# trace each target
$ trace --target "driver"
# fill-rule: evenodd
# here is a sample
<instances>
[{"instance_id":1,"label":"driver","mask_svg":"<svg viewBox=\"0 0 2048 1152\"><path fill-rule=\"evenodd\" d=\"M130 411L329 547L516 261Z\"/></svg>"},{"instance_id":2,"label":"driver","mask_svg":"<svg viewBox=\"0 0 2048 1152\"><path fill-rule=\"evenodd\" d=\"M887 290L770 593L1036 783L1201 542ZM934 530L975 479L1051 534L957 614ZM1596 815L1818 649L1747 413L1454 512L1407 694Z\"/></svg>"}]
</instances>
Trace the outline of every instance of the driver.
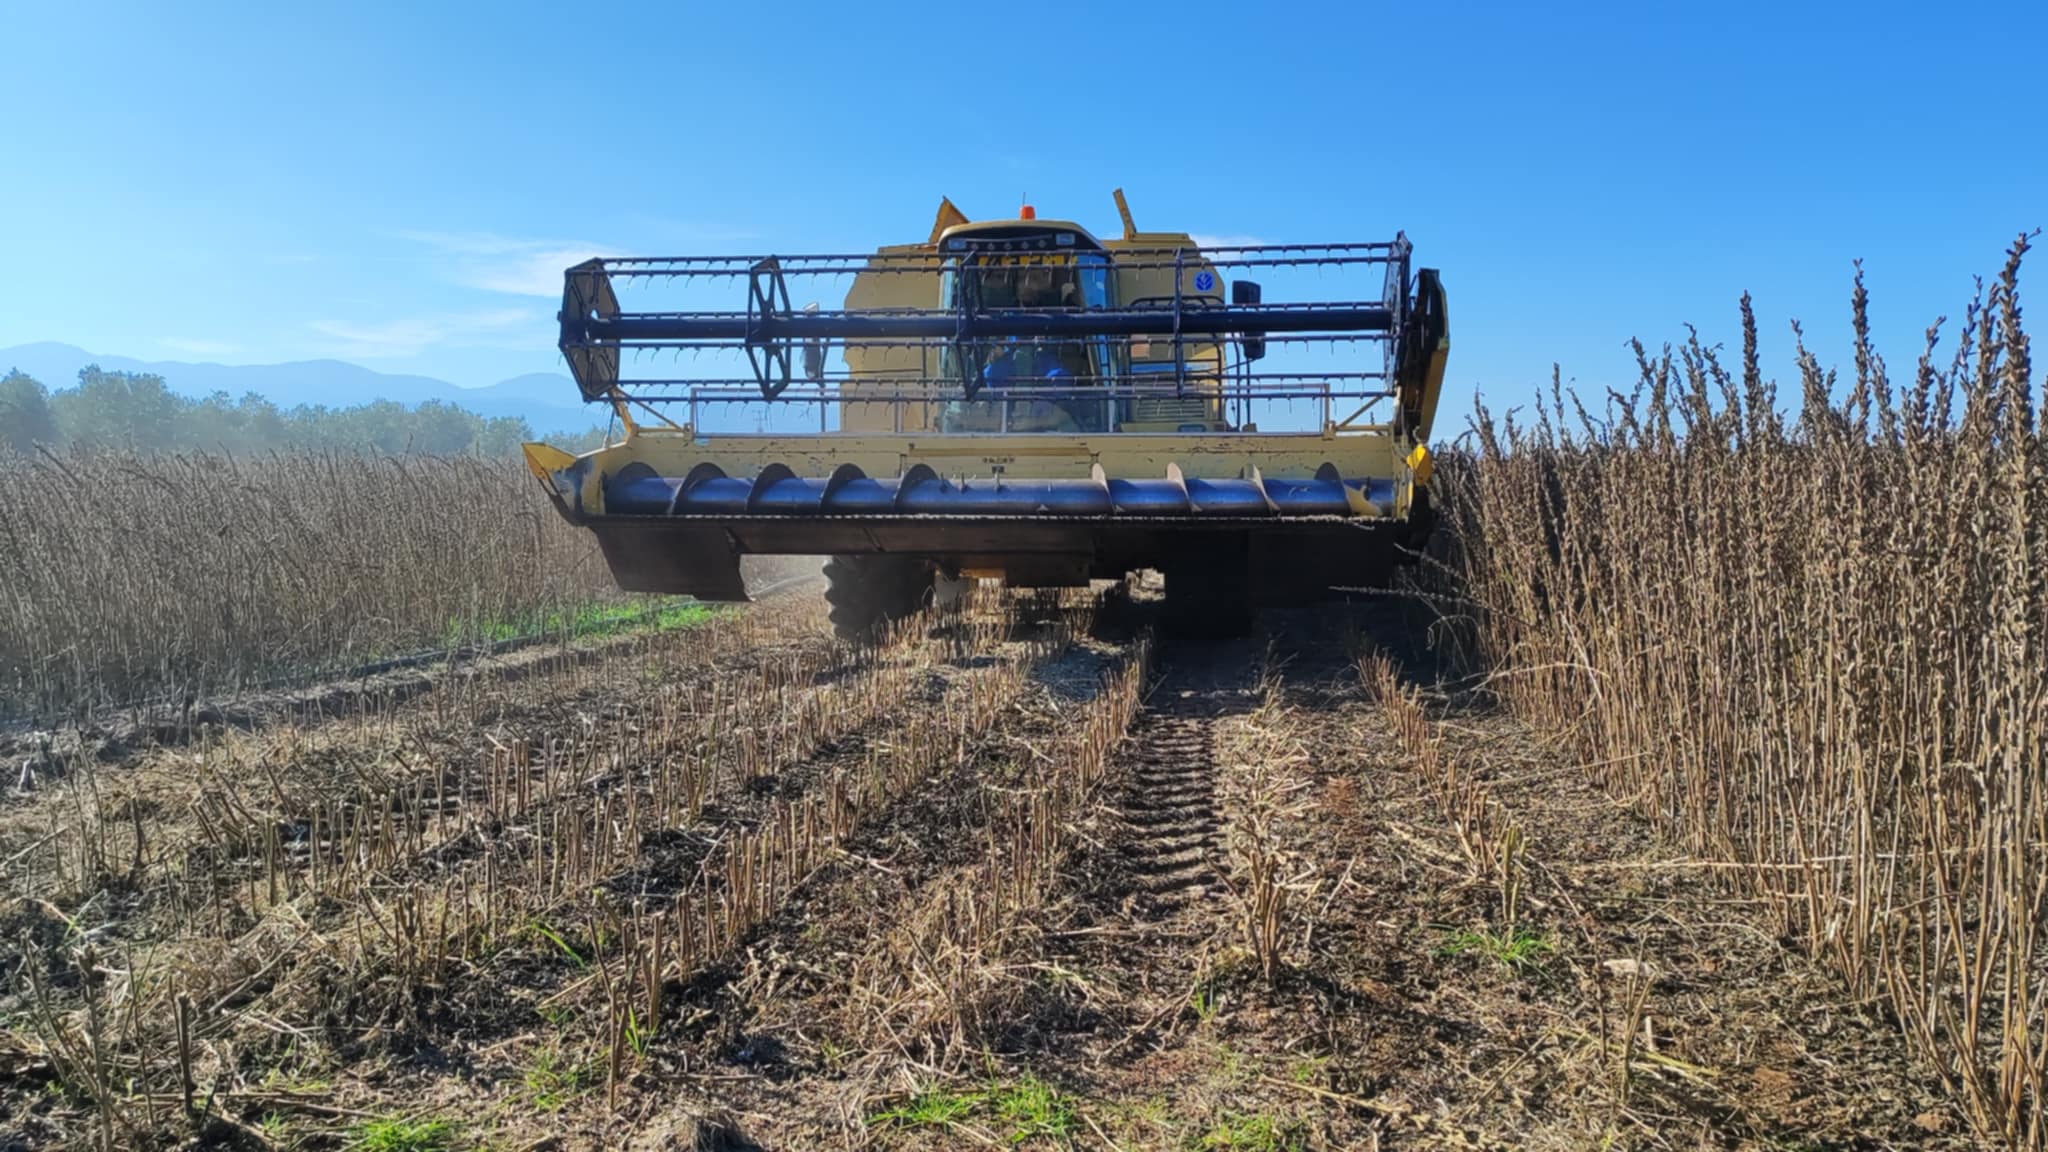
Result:
<instances>
[{"instance_id":1,"label":"driver","mask_svg":"<svg viewBox=\"0 0 2048 1152\"><path fill-rule=\"evenodd\" d=\"M1059 347L1051 342L1013 338L1010 342L994 350L982 371L984 386L1001 386L1015 381L1027 386L1062 387L1074 383L1075 376L1065 363Z\"/></svg>"}]
</instances>

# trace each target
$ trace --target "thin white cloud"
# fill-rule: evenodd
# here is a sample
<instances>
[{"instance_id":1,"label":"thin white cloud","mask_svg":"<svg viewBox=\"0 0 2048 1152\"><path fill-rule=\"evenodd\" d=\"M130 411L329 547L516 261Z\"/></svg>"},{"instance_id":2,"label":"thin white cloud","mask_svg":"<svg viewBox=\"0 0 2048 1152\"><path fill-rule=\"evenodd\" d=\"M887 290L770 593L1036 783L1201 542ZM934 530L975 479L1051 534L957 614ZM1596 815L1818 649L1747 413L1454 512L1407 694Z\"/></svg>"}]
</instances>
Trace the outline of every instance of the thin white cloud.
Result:
<instances>
[{"instance_id":1,"label":"thin white cloud","mask_svg":"<svg viewBox=\"0 0 2048 1152\"><path fill-rule=\"evenodd\" d=\"M444 265L443 274L452 282L485 291L519 296L560 297L564 270L591 257L620 255L613 249L590 242L516 238L489 233L402 232L403 238L428 247L432 259Z\"/></svg>"},{"instance_id":2,"label":"thin white cloud","mask_svg":"<svg viewBox=\"0 0 2048 1152\"><path fill-rule=\"evenodd\" d=\"M365 359L399 359L415 356L431 348L446 346L525 347L546 336L545 318L530 309L512 308L412 318L369 324L338 320L314 321L312 329L335 343L324 349L330 356Z\"/></svg>"},{"instance_id":3,"label":"thin white cloud","mask_svg":"<svg viewBox=\"0 0 2048 1152\"><path fill-rule=\"evenodd\" d=\"M1194 233L1190 236L1197 246L1204 249L1247 247L1263 246L1271 242L1257 236L1245 234L1216 234Z\"/></svg>"},{"instance_id":4,"label":"thin white cloud","mask_svg":"<svg viewBox=\"0 0 2048 1152\"><path fill-rule=\"evenodd\" d=\"M240 345L227 341L201 338L161 337L156 342L162 347L181 354L204 357L231 357L240 355L243 349Z\"/></svg>"}]
</instances>

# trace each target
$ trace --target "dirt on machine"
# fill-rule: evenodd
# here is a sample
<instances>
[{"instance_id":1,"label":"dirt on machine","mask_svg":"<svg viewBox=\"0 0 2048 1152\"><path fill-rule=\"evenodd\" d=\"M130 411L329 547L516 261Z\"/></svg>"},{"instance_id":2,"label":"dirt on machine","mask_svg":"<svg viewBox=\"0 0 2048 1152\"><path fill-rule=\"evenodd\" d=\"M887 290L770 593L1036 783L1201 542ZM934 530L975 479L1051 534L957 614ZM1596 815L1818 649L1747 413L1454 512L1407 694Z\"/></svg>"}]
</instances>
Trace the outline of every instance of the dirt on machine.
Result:
<instances>
[{"instance_id":1,"label":"dirt on machine","mask_svg":"<svg viewBox=\"0 0 2048 1152\"><path fill-rule=\"evenodd\" d=\"M1429 533L1430 432L1449 347L1445 294L1435 269L1412 269L1410 242L1204 245L1188 233L1140 231L1119 189L1120 235L1106 239L1023 207L1015 218L973 221L944 200L926 240L855 254L590 259L566 271L559 344L585 400L612 406L621 435L583 456L529 443L525 456L561 514L593 531L621 588L718 600L747 599L741 556L822 554L836 629L855 638L988 577L1021 587L1072 587L1152 568L1165 576L1169 611L1222 632L1245 626L1259 602L1302 602L1381 582Z\"/></svg>"}]
</instances>

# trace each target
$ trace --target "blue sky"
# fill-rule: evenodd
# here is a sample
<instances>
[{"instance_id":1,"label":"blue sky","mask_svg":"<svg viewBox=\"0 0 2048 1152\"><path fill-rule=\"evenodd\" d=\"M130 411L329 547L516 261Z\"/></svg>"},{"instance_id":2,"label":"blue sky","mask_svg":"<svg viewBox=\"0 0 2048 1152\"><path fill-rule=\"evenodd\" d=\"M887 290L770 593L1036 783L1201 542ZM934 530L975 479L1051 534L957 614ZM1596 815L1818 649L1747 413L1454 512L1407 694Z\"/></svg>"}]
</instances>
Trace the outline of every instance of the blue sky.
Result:
<instances>
[{"instance_id":1,"label":"blue sky","mask_svg":"<svg viewBox=\"0 0 2048 1152\"><path fill-rule=\"evenodd\" d=\"M1756 294L1769 366L1789 375L1789 317L1801 317L1825 361L1845 363L1851 260L1865 258L1884 351L1904 369L1936 314L1954 314L2018 232L2048 224L2048 4L2005 0L1947 8L1879 2L1657 4L941 4L40 4L3 0L9 106L0 157L0 346L55 339L107 354L244 363L329 356L476 385L558 366L550 329L561 266L584 254L842 250L922 238L941 193L975 216L1007 215L1026 192L1042 213L1114 231L1113 186L1125 187L1142 226L1276 241L1378 239L1404 228L1450 290L1454 337L1448 414L1462 412L1475 385L1508 404L1525 400L1557 361L1585 387L1623 383L1632 375L1627 339L1675 340L1687 322L1732 345L1738 294Z\"/></svg>"}]
</instances>

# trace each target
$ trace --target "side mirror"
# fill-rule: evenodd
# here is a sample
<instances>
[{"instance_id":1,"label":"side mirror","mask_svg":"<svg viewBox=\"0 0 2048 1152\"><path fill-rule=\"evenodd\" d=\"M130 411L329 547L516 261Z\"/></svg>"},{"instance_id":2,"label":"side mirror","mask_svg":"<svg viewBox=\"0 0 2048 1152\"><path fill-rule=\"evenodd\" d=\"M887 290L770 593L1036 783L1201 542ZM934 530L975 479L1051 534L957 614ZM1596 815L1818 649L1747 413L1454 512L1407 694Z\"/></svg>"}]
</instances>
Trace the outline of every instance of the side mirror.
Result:
<instances>
[{"instance_id":1,"label":"side mirror","mask_svg":"<svg viewBox=\"0 0 2048 1152\"><path fill-rule=\"evenodd\" d=\"M826 349L824 341L818 339L805 340L802 347L803 367L805 378L814 383L823 381L825 372ZM819 309L818 303L814 301L805 307L805 313L816 313Z\"/></svg>"},{"instance_id":2,"label":"side mirror","mask_svg":"<svg viewBox=\"0 0 2048 1152\"><path fill-rule=\"evenodd\" d=\"M1231 282L1231 302L1233 306L1256 306L1262 302L1262 286L1256 282L1242 279ZM1267 352L1267 342L1264 336L1240 335L1240 341L1243 357L1247 362L1262 359Z\"/></svg>"}]
</instances>

